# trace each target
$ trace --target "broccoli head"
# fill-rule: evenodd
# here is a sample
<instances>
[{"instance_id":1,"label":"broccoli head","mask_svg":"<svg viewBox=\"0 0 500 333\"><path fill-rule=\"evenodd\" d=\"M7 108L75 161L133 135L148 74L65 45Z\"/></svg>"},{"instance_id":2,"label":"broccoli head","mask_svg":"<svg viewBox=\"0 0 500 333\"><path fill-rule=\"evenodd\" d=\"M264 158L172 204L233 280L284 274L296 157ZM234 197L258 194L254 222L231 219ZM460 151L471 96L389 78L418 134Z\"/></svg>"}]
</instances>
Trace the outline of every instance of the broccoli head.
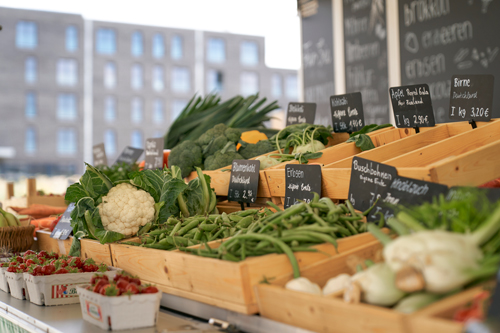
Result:
<instances>
[{"instance_id":1,"label":"broccoli head","mask_svg":"<svg viewBox=\"0 0 500 333\"><path fill-rule=\"evenodd\" d=\"M261 140L254 144L242 144L238 152L246 159L248 159L261 155L265 154L274 150L276 150L275 149L272 143L268 140Z\"/></svg>"},{"instance_id":2,"label":"broccoli head","mask_svg":"<svg viewBox=\"0 0 500 333\"><path fill-rule=\"evenodd\" d=\"M170 152L168 159L168 165L170 166L174 165L179 167L183 178L187 177L193 170L194 172L196 166L200 167L203 165L202 158L202 152L201 147L194 142L189 140L186 140L175 146Z\"/></svg>"},{"instance_id":3,"label":"broccoli head","mask_svg":"<svg viewBox=\"0 0 500 333\"><path fill-rule=\"evenodd\" d=\"M234 159L244 159L236 150L236 146L234 142L228 142L225 147L221 150L216 151L214 155L208 156L205 160L204 167L205 165L205 170L215 170L227 166L231 165Z\"/></svg>"},{"instance_id":4,"label":"broccoli head","mask_svg":"<svg viewBox=\"0 0 500 333\"><path fill-rule=\"evenodd\" d=\"M241 131L237 129L232 128L228 128L225 124L219 124L210 129L202 135L200 137L197 141L198 145L200 145L202 149L203 155L205 158L213 154L217 151L222 149L228 142L232 142L237 143L241 136Z\"/></svg>"}]
</instances>

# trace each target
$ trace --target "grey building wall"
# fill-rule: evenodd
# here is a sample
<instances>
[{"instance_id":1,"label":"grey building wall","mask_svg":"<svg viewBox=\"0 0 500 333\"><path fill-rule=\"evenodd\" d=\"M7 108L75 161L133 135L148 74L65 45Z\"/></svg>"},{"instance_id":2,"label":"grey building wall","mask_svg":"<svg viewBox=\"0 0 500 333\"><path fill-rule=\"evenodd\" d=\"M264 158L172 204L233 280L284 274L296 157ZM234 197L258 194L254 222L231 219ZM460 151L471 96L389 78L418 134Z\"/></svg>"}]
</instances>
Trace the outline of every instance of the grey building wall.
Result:
<instances>
[{"instance_id":1,"label":"grey building wall","mask_svg":"<svg viewBox=\"0 0 500 333\"><path fill-rule=\"evenodd\" d=\"M297 71L292 70L269 68L265 65L265 41L263 37L148 26L92 21L92 36L84 36L84 19L79 15L13 9L0 7L0 24L4 27L0 34L0 123L0 147L13 147L17 153L13 159L0 159L0 173L19 170L26 173L79 173L83 171L84 144L88 147L103 142L105 130L113 130L117 138L116 154L108 154L108 162L113 163L117 156L125 146L131 145L131 133L135 130L141 130L144 139L165 133L173 120L173 101L178 100L187 102L195 93L208 94L207 83L208 71L215 69L223 72L223 88L220 94L223 100L241 94L240 78L243 71L256 72L259 79L258 90L261 97L266 97L268 102L276 100L282 108L286 109L289 102L298 100L298 96L287 94L285 81L287 76L297 77ZM38 46L34 49L26 50L15 47L16 25L21 20L35 21L38 27ZM59 86L56 81L56 66L58 58L72 58L78 62L78 83L72 87ZM84 142L83 134L84 112L84 71L92 71L92 138ZM65 92L75 93L78 103L78 115L75 121L64 121L57 119L57 95ZM77 153L71 156L61 156L57 154L57 130L68 127L73 128L77 131ZM114 29L117 37L117 49L114 55L98 54L96 47L96 33L101 28ZM207 42L212 37L223 38L226 48L226 61L215 64L207 60ZM189 68L190 88L187 92L180 93L172 90L172 69L177 66ZM240 62L240 43L247 40L258 44L259 61L257 65L247 66ZM38 81L33 84L27 84L24 79L24 64L26 56L35 56L38 61ZM26 91L34 91L38 97L38 115L32 119L24 117L25 95ZM79 46L76 52L68 53L65 48L65 30L68 25L75 25L78 29ZM104 66L109 61L115 62L117 70L117 84L115 88L107 88L104 84ZM32 154L25 154L25 130L31 125L37 130L37 151ZM131 69L134 64L142 64L145 83L141 89L136 90L131 87ZM153 36L156 32L163 34L165 45L165 56L159 60L152 55ZM142 98L144 119L139 124L131 121L131 102L134 97ZM152 72L155 65L164 66L164 90L154 91L152 84ZM107 96L113 96L116 100L117 117L115 121L107 121L104 117L104 104ZM143 32L144 54L137 57L131 53L132 34L136 31ZM171 59L171 42L174 34L183 38L183 58ZM159 123L153 122L153 104L156 99L163 99L164 119ZM282 76L282 95L273 95L271 83L273 73ZM92 60L84 63L84 38L90 38L92 43Z\"/></svg>"},{"instance_id":2,"label":"grey building wall","mask_svg":"<svg viewBox=\"0 0 500 333\"><path fill-rule=\"evenodd\" d=\"M82 44L83 20L80 15L63 14L49 12L0 8L0 23L3 27L0 36L0 146L15 147L15 157L11 160L0 161L0 170L20 168L27 172L75 172L78 165L82 163L83 134L81 128L83 109L82 98L83 76L83 61ZM59 86L56 81L56 71L57 61L61 58L68 58L75 59L78 64L78 83L72 87ZM31 21L37 23L38 43L34 49L21 49L16 46L16 25L20 20ZM75 94L78 102L78 112L77 119L73 121L64 121L56 118L58 93L70 92ZM57 154L57 132L59 128L75 128L77 135L77 151L74 155L68 156ZM74 52L67 52L65 46L65 32L68 25L73 25L78 28L79 42L78 50ZM25 59L30 56L34 56L37 60L37 81L33 83L25 83ZM32 154L27 154L24 149L26 129L30 126L35 127L38 145L36 152ZM25 94L29 91L35 92L37 97L37 115L31 119L27 119L25 115Z\"/></svg>"}]
</instances>

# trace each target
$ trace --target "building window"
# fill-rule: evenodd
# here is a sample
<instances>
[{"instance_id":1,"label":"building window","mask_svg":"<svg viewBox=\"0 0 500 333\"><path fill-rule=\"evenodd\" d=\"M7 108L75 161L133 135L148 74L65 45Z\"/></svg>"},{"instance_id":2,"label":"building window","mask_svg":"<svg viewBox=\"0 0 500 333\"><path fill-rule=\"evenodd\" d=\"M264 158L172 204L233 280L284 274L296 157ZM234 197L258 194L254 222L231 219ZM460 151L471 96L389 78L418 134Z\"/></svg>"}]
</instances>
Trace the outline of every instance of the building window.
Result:
<instances>
[{"instance_id":1,"label":"building window","mask_svg":"<svg viewBox=\"0 0 500 333\"><path fill-rule=\"evenodd\" d=\"M153 133L153 137L155 138L159 138L164 136L164 132L161 130L155 130Z\"/></svg>"},{"instance_id":2,"label":"building window","mask_svg":"<svg viewBox=\"0 0 500 333\"><path fill-rule=\"evenodd\" d=\"M111 155L112 155L116 154L117 150L117 141L116 134L114 130L109 129L105 131L104 137L104 141L106 152L107 153Z\"/></svg>"},{"instance_id":3,"label":"building window","mask_svg":"<svg viewBox=\"0 0 500 333\"><path fill-rule=\"evenodd\" d=\"M154 123L160 124L163 123L164 119L164 104L162 99L155 99L153 106L153 119Z\"/></svg>"},{"instance_id":4,"label":"building window","mask_svg":"<svg viewBox=\"0 0 500 333\"><path fill-rule=\"evenodd\" d=\"M137 90L142 88L143 86L143 70L142 65L138 64L134 64L131 69L131 84L132 88Z\"/></svg>"},{"instance_id":5,"label":"building window","mask_svg":"<svg viewBox=\"0 0 500 333\"><path fill-rule=\"evenodd\" d=\"M208 71L207 76L207 91L210 92L221 92L223 89L223 75L222 71L214 70L213 69Z\"/></svg>"},{"instance_id":6,"label":"building window","mask_svg":"<svg viewBox=\"0 0 500 333\"><path fill-rule=\"evenodd\" d=\"M37 61L35 57L27 57L25 61L25 82L28 83L32 83L36 82L37 78Z\"/></svg>"},{"instance_id":7,"label":"building window","mask_svg":"<svg viewBox=\"0 0 500 333\"><path fill-rule=\"evenodd\" d=\"M25 21L19 21L16 26L16 45L18 48L31 49L37 47L37 25L35 22Z\"/></svg>"},{"instance_id":8,"label":"building window","mask_svg":"<svg viewBox=\"0 0 500 333\"><path fill-rule=\"evenodd\" d=\"M37 148L36 132L34 128L30 127L26 129L25 136L25 151L27 154L31 154L36 152Z\"/></svg>"},{"instance_id":9,"label":"building window","mask_svg":"<svg viewBox=\"0 0 500 333\"><path fill-rule=\"evenodd\" d=\"M163 58L165 53L165 47L163 35L159 33L157 33L153 36L152 49L152 53L153 57L159 59L159 58Z\"/></svg>"},{"instance_id":10,"label":"building window","mask_svg":"<svg viewBox=\"0 0 500 333\"><path fill-rule=\"evenodd\" d=\"M164 73L163 66L159 65L155 65L153 69L153 89L157 91L160 91L164 89Z\"/></svg>"},{"instance_id":11,"label":"building window","mask_svg":"<svg viewBox=\"0 0 500 333\"><path fill-rule=\"evenodd\" d=\"M298 99L298 83L297 76L295 75L287 75L286 78L285 84L286 96L291 99L296 100Z\"/></svg>"},{"instance_id":12,"label":"building window","mask_svg":"<svg viewBox=\"0 0 500 333\"><path fill-rule=\"evenodd\" d=\"M25 114L26 118L34 118L37 114L37 109L36 94L33 92L28 92L25 96Z\"/></svg>"},{"instance_id":13,"label":"building window","mask_svg":"<svg viewBox=\"0 0 500 333\"><path fill-rule=\"evenodd\" d=\"M252 41L243 41L240 46L240 60L241 64L246 65L257 65L259 61L258 46L256 42Z\"/></svg>"},{"instance_id":14,"label":"building window","mask_svg":"<svg viewBox=\"0 0 500 333\"><path fill-rule=\"evenodd\" d=\"M57 135L57 151L59 155L75 155L77 151L77 142L76 133L74 129L69 128L65 129L59 129Z\"/></svg>"},{"instance_id":15,"label":"building window","mask_svg":"<svg viewBox=\"0 0 500 333\"><path fill-rule=\"evenodd\" d=\"M77 84L78 78L77 62L73 59L59 59L57 65L57 84L64 86L74 86Z\"/></svg>"},{"instance_id":16,"label":"building window","mask_svg":"<svg viewBox=\"0 0 500 333\"><path fill-rule=\"evenodd\" d=\"M105 98L104 105L104 117L106 121L111 122L116 120L117 113L116 110L116 99L112 96L108 96Z\"/></svg>"},{"instance_id":17,"label":"building window","mask_svg":"<svg viewBox=\"0 0 500 333\"><path fill-rule=\"evenodd\" d=\"M142 56L144 47L143 42L143 35L141 32L137 31L132 34L131 47L131 52L133 56Z\"/></svg>"},{"instance_id":18,"label":"building window","mask_svg":"<svg viewBox=\"0 0 500 333\"><path fill-rule=\"evenodd\" d=\"M76 26L71 25L66 28L66 40L65 42L66 46L66 50L69 52L73 52L77 50L78 48L78 31Z\"/></svg>"},{"instance_id":19,"label":"building window","mask_svg":"<svg viewBox=\"0 0 500 333\"><path fill-rule=\"evenodd\" d=\"M209 38L208 40L207 55L207 59L209 62L218 63L222 63L226 60L225 41L221 38Z\"/></svg>"},{"instance_id":20,"label":"building window","mask_svg":"<svg viewBox=\"0 0 500 333\"><path fill-rule=\"evenodd\" d=\"M272 92L272 96L276 98L281 97L283 93L283 88L282 76L279 74L273 74L272 77L271 88Z\"/></svg>"},{"instance_id":21,"label":"building window","mask_svg":"<svg viewBox=\"0 0 500 333\"><path fill-rule=\"evenodd\" d=\"M131 102L131 121L134 123L138 123L142 122L144 117L143 114L143 103L142 99L138 97L134 97Z\"/></svg>"},{"instance_id":22,"label":"building window","mask_svg":"<svg viewBox=\"0 0 500 333\"><path fill-rule=\"evenodd\" d=\"M186 101L188 100L180 99L174 99L172 102L172 116L171 118L172 122L179 116L182 111L186 106L188 102Z\"/></svg>"},{"instance_id":23,"label":"building window","mask_svg":"<svg viewBox=\"0 0 500 333\"><path fill-rule=\"evenodd\" d=\"M61 120L75 120L77 117L77 107L76 98L74 94L63 93L65 94L59 94L58 99L57 118Z\"/></svg>"},{"instance_id":24,"label":"building window","mask_svg":"<svg viewBox=\"0 0 500 333\"><path fill-rule=\"evenodd\" d=\"M240 76L240 93L244 96L252 95L257 93L259 89L258 75L254 72L242 72Z\"/></svg>"},{"instance_id":25,"label":"building window","mask_svg":"<svg viewBox=\"0 0 500 333\"><path fill-rule=\"evenodd\" d=\"M143 136L141 131L139 130L134 130L131 135L131 146L134 148L143 148Z\"/></svg>"},{"instance_id":26,"label":"building window","mask_svg":"<svg viewBox=\"0 0 500 333\"><path fill-rule=\"evenodd\" d=\"M116 53L116 34L114 30L106 28L101 28L97 30L96 45L96 49L97 53L110 55Z\"/></svg>"},{"instance_id":27,"label":"building window","mask_svg":"<svg viewBox=\"0 0 500 333\"><path fill-rule=\"evenodd\" d=\"M182 58L183 56L183 39L180 35L176 35L172 37L171 44L171 58L177 60Z\"/></svg>"},{"instance_id":28,"label":"building window","mask_svg":"<svg viewBox=\"0 0 500 333\"><path fill-rule=\"evenodd\" d=\"M171 86L173 91L176 92L189 92L190 90L190 76L189 69L186 67L173 67L172 70L172 79Z\"/></svg>"},{"instance_id":29,"label":"building window","mask_svg":"<svg viewBox=\"0 0 500 333\"><path fill-rule=\"evenodd\" d=\"M116 66L114 62L109 61L105 64L104 71L104 86L107 88L112 88L116 87L117 79Z\"/></svg>"}]
</instances>

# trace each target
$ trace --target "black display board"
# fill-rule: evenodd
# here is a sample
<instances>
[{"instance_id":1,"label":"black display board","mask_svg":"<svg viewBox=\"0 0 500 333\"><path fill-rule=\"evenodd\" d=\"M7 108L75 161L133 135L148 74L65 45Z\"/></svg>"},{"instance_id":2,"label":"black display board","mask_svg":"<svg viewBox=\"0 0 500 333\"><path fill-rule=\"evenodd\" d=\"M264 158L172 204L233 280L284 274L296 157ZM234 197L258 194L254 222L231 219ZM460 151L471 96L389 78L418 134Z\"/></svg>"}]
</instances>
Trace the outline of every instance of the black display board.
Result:
<instances>
[{"instance_id":1,"label":"black display board","mask_svg":"<svg viewBox=\"0 0 500 333\"><path fill-rule=\"evenodd\" d=\"M314 192L319 194L321 197L321 166L315 165L287 164L285 169L286 173L286 183L284 207L285 209L297 203L301 200L309 203L314 197Z\"/></svg>"},{"instance_id":2,"label":"black display board","mask_svg":"<svg viewBox=\"0 0 500 333\"><path fill-rule=\"evenodd\" d=\"M451 79L453 75L474 74L489 74L500 73L500 34L496 32L500 29L500 1L443 0L431 1L399 0L399 21L401 76L401 84L406 85L422 83L427 83L430 89L436 123L451 121L448 115L450 97ZM500 85L496 85L495 89L493 106L498 106L493 110L492 118L500 117Z\"/></svg>"},{"instance_id":3,"label":"black display board","mask_svg":"<svg viewBox=\"0 0 500 333\"><path fill-rule=\"evenodd\" d=\"M397 171L395 167L380 163L358 157L355 156L352 161L348 198L356 210L364 211L371 207L375 201L385 190L397 176Z\"/></svg>"},{"instance_id":4,"label":"black display board","mask_svg":"<svg viewBox=\"0 0 500 333\"><path fill-rule=\"evenodd\" d=\"M259 180L259 176L260 160L233 160L232 164L228 195L228 201L234 201L241 202L252 203L256 202Z\"/></svg>"},{"instance_id":5,"label":"black display board","mask_svg":"<svg viewBox=\"0 0 500 333\"><path fill-rule=\"evenodd\" d=\"M144 169L162 169L164 161L163 160L163 156L164 138L151 138L147 139L146 138L145 161Z\"/></svg>"},{"instance_id":6,"label":"black display board","mask_svg":"<svg viewBox=\"0 0 500 333\"><path fill-rule=\"evenodd\" d=\"M360 130L365 124L362 97L361 92L352 93L341 95L331 96L330 99L331 115L334 132L346 132L351 133Z\"/></svg>"},{"instance_id":7,"label":"black display board","mask_svg":"<svg viewBox=\"0 0 500 333\"><path fill-rule=\"evenodd\" d=\"M458 75L452 77L452 81L450 99L449 118L455 120L489 121L491 119L494 84L494 79L493 75Z\"/></svg>"},{"instance_id":8,"label":"black display board","mask_svg":"<svg viewBox=\"0 0 500 333\"><path fill-rule=\"evenodd\" d=\"M386 14L385 1L361 1L343 0L345 65L346 92L361 92L363 97L366 124L381 124L389 122L388 80Z\"/></svg>"},{"instance_id":9,"label":"black display board","mask_svg":"<svg viewBox=\"0 0 500 333\"><path fill-rule=\"evenodd\" d=\"M389 90L390 97L392 104L396 126L404 128L415 127L430 127L435 126L435 121L428 84L420 84L418 85L396 87L391 87Z\"/></svg>"},{"instance_id":10,"label":"black display board","mask_svg":"<svg viewBox=\"0 0 500 333\"><path fill-rule=\"evenodd\" d=\"M332 4L331 0L317 0L318 7L306 17L303 14L301 19L302 33L302 58L304 101L316 103L317 107L315 122L317 124L327 125L331 122L329 103L329 97L335 94L334 77L332 9Z\"/></svg>"},{"instance_id":11,"label":"black display board","mask_svg":"<svg viewBox=\"0 0 500 333\"><path fill-rule=\"evenodd\" d=\"M316 113L316 103L305 103L291 102L288 106L286 121L286 126L297 124L304 124L302 123L314 124L315 117Z\"/></svg>"},{"instance_id":12,"label":"black display board","mask_svg":"<svg viewBox=\"0 0 500 333\"><path fill-rule=\"evenodd\" d=\"M107 166L108 165L107 158L105 150L105 146L104 143L100 143L102 144L94 145L93 148L93 165L96 166L103 165Z\"/></svg>"},{"instance_id":13,"label":"black display board","mask_svg":"<svg viewBox=\"0 0 500 333\"><path fill-rule=\"evenodd\" d=\"M134 147L127 146L122 152L117 159L114 164L117 164L123 162L130 164L135 163L142 154L144 150L139 148L132 148Z\"/></svg>"},{"instance_id":14,"label":"black display board","mask_svg":"<svg viewBox=\"0 0 500 333\"><path fill-rule=\"evenodd\" d=\"M433 198L448 192L448 186L400 176L396 176L392 181L380 194L380 198L375 207L370 212L367 217L368 221L378 221L381 215L377 213L382 213L386 220L394 215L393 205L402 204L403 206L416 205L426 202L431 202Z\"/></svg>"},{"instance_id":15,"label":"black display board","mask_svg":"<svg viewBox=\"0 0 500 333\"><path fill-rule=\"evenodd\" d=\"M52 232L50 236L51 238L63 240L67 239L72 232L71 222L71 218L70 215L72 211L75 207L75 203L70 203L67 208L65 212L62 215L59 221Z\"/></svg>"},{"instance_id":16,"label":"black display board","mask_svg":"<svg viewBox=\"0 0 500 333\"><path fill-rule=\"evenodd\" d=\"M458 186L454 186L449 189L447 196L447 200L458 199L464 196L469 195L476 195L476 193L483 193L490 202L496 202L500 200L500 188L482 188L474 187Z\"/></svg>"}]
</instances>

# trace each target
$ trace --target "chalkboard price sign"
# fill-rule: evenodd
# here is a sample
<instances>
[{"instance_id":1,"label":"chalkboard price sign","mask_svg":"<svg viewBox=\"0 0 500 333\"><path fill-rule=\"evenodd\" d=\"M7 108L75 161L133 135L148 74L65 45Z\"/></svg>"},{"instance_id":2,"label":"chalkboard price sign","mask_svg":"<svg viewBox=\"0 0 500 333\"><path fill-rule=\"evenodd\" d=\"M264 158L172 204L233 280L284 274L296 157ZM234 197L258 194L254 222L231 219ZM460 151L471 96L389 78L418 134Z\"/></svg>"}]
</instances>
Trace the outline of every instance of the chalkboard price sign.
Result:
<instances>
[{"instance_id":1,"label":"chalkboard price sign","mask_svg":"<svg viewBox=\"0 0 500 333\"><path fill-rule=\"evenodd\" d=\"M397 177L397 170L392 166L387 165L358 157L354 157L352 161L351 174L349 188L348 198L356 210L364 211L372 206L376 199L380 197L393 180Z\"/></svg>"},{"instance_id":2,"label":"chalkboard price sign","mask_svg":"<svg viewBox=\"0 0 500 333\"><path fill-rule=\"evenodd\" d=\"M457 75L453 76L451 82L450 105L449 115L450 119L459 120L487 121L491 120L493 98L494 80L493 75L467 75Z\"/></svg>"},{"instance_id":3,"label":"chalkboard price sign","mask_svg":"<svg viewBox=\"0 0 500 333\"><path fill-rule=\"evenodd\" d=\"M285 169L286 173L286 184L284 208L287 208L295 204L299 203L299 200L309 202L314 198L314 192L319 194L321 197L321 166L317 165L288 164Z\"/></svg>"},{"instance_id":4,"label":"chalkboard price sign","mask_svg":"<svg viewBox=\"0 0 500 333\"><path fill-rule=\"evenodd\" d=\"M351 133L360 130L364 125L364 118L362 97L360 92L331 96L330 99L330 104L333 128L334 128L334 132L347 132Z\"/></svg>"},{"instance_id":5,"label":"chalkboard price sign","mask_svg":"<svg viewBox=\"0 0 500 333\"><path fill-rule=\"evenodd\" d=\"M433 198L439 196L439 194L446 194L448 190L447 185L438 184L410 178L396 176L385 190L381 193L380 198L375 207L370 212L370 213L367 217L368 222L379 220L380 217L378 213L384 214L385 220L395 215L392 205L402 204L405 205L407 204L416 205L426 202L431 202Z\"/></svg>"},{"instance_id":6,"label":"chalkboard price sign","mask_svg":"<svg viewBox=\"0 0 500 333\"><path fill-rule=\"evenodd\" d=\"M241 202L252 203L256 202L259 180L259 176L260 160L233 160L230 179L228 197L228 201L234 201Z\"/></svg>"},{"instance_id":7,"label":"chalkboard price sign","mask_svg":"<svg viewBox=\"0 0 500 333\"><path fill-rule=\"evenodd\" d=\"M150 138L146 140L145 162L144 169L154 169L163 168L163 154L164 138Z\"/></svg>"},{"instance_id":8,"label":"chalkboard price sign","mask_svg":"<svg viewBox=\"0 0 500 333\"><path fill-rule=\"evenodd\" d=\"M124 162L128 164L132 164L135 163L142 154L144 150L139 148L135 148L128 146L122 151L122 152L120 156L119 156L114 164L118 164L119 163Z\"/></svg>"},{"instance_id":9,"label":"chalkboard price sign","mask_svg":"<svg viewBox=\"0 0 500 333\"><path fill-rule=\"evenodd\" d=\"M310 124L314 124L315 117L316 111L316 103L289 103L286 121L286 126L297 124L301 124L305 123Z\"/></svg>"},{"instance_id":10,"label":"chalkboard price sign","mask_svg":"<svg viewBox=\"0 0 500 333\"><path fill-rule=\"evenodd\" d=\"M102 144L94 145L93 148L93 165L96 166L103 165L107 166L108 164L105 149L104 143L100 143Z\"/></svg>"},{"instance_id":11,"label":"chalkboard price sign","mask_svg":"<svg viewBox=\"0 0 500 333\"><path fill-rule=\"evenodd\" d=\"M59 221L52 232L50 236L52 238L57 239L64 240L68 238L72 231L71 223L71 219L70 215L72 211L75 207L75 203L70 203L67 208L65 212L62 215Z\"/></svg>"},{"instance_id":12,"label":"chalkboard price sign","mask_svg":"<svg viewBox=\"0 0 500 333\"><path fill-rule=\"evenodd\" d=\"M397 87L390 87L389 92L393 109L396 125L398 127L404 128L415 127L430 127L435 126L435 121L429 87L427 84L414 85Z\"/></svg>"}]
</instances>

